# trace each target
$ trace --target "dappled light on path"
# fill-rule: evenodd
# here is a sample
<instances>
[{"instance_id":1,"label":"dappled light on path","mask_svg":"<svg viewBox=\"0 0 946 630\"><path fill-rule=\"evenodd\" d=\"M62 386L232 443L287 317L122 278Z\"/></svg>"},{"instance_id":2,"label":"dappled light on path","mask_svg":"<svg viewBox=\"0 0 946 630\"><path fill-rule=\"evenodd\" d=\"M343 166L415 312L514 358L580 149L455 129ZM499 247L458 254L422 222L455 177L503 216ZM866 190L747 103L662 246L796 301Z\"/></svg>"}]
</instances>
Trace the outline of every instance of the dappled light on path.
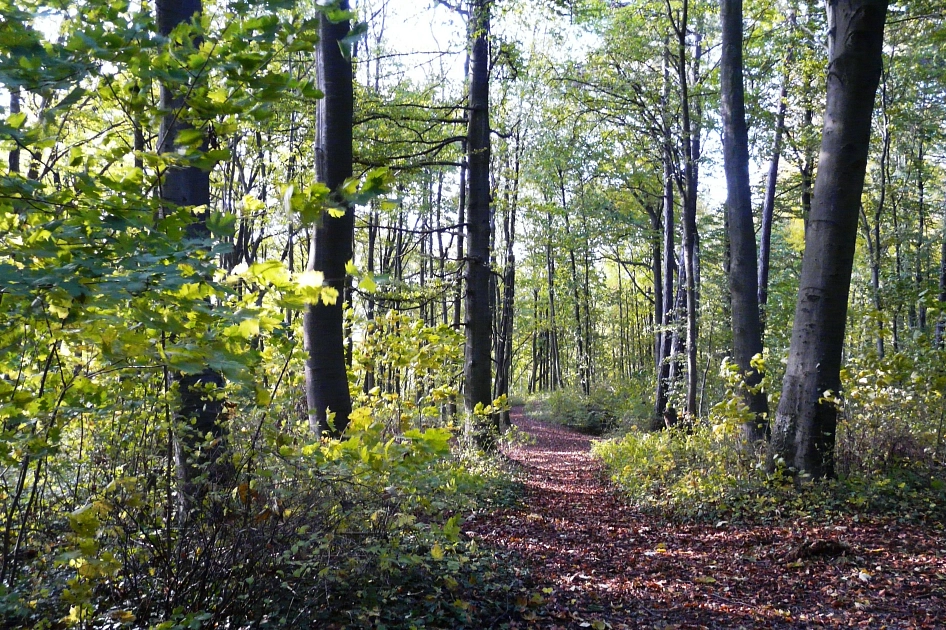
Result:
<instances>
[{"instance_id":1,"label":"dappled light on path","mask_svg":"<svg viewBox=\"0 0 946 630\"><path fill-rule=\"evenodd\" d=\"M463 528L483 544L518 555L529 571L529 591L521 597L520 618L512 628L678 628L946 628L946 538L941 524L921 530L884 522L861 523L840 520L832 526L796 524L742 526L726 523L675 524L628 506L603 479L600 468L590 455L591 439L563 428L538 422L514 409L511 422L534 440L508 449L506 454L521 467L526 490L520 506L477 515ZM807 538L843 539L853 544L852 556L791 563L784 560L787 553Z\"/></svg>"}]
</instances>

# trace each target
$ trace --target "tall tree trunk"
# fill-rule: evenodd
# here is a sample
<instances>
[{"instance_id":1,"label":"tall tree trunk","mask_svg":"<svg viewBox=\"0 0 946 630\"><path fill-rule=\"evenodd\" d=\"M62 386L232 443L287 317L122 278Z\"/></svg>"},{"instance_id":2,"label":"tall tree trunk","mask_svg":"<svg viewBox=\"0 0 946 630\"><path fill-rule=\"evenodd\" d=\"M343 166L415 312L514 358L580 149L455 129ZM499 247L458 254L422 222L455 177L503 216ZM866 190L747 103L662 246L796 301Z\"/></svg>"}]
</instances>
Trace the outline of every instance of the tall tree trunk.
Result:
<instances>
[{"instance_id":1,"label":"tall tree trunk","mask_svg":"<svg viewBox=\"0 0 946 630\"><path fill-rule=\"evenodd\" d=\"M746 387L744 394L745 402L754 417L742 425L743 440L753 442L765 438L767 423L768 403L765 393L751 391L761 382L761 375L751 364L752 358L763 350L758 295L755 234L753 225L749 168L748 133L745 116L742 58L742 0L720 0L722 44L720 69L724 162L728 194L726 203L731 253L729 284L732 303L732 324L734 360L745 377Z\"/></svg>"},{"instance_id":2,"label":"tall tree trunk","mask_svg":"<svg viewBox=\"0 0 946 630\"><path fill-rule=\"evenodd\" d=\"M225 468L214 465L226 447L226 432L219 423L223 409L222 391L225 381L220 373L208 367L196 373L174 375L179 387L180 402L177 414L179 424L174 446L177 472L181 485L181 506L186 511L194 505L195 495L204 490L206 486L196 487L195 479L205 473L211 482L221 482L227 475ZM196 167L171 167L164 174L160 192L162 200L181 207L205 208L189 226L185 236L189 239L202 240L210 237L206 221L210 198L210 172ZM188 128L182 114L187 105L178 93L183 91L180 86L172 86L165 83L160 88L161 109L166 113L161 122L158 144L158 153L175 153L178 133ZM201 13L201 0L160 0L156 5L157 26L161 34L167 36L180 24L188 22ZM210 448L200 448L207 436L212 436Z\"/></svg>"},{"instance_id":3,"label":"tall tree trunk","mask_svg":"<svg viewBox=\"0 0 946 630\"><path fill-rule=\"evenodd\" d=\"M691 114L691 98L687 63L688 1L684 0L682 15L677 31L678 43L678 77L680 82L682 121L684 140L684 173L685 193L682 216L686 306L686 375L685 412L691 421L695 419L698 380L697 363L698 323L697 264L697 227L696 220L698 180L697 161L699 157L699 135L696 122Z\"/></svg>"},{"instance_id":4,"label":"tall tree trunk","mask_svg":"<svg viewBox=\"0 0 946 630\"><path fill-rule=\"evenodd\" d=\"M674 207L674 191L673 152L669 122L664 119L663 144L663 182L664 186L662 204L662 262L661 317L658 323L659 329L656 361L657 379L654 416L655 428L663 427L663 417L666 410L671 368L670 363L673 334L671 327L675 314L673 307L674 299ZM662 98L662 107L665 113L669 108L669 73L670 61L669 44L665 39L664 56L664 84Z\"/></svg>"},{"instance_id":5,"label":"tall tree trunk","mask_svg":"<svg viewBox=\"0 0 946 630\"><path fill-rule=\"evenodd\" d=\"M946 302L946 225L944 225L941 246L941 257L939 273L939 300L941 304ZM935 337L935 346L941 350L944 346L944 340L946 340L946 314L941 313L936 326Z\"/></svg>"},{"instance_id":6,"label":"tall tree trunk","mask_svg":"<svg viewBox=\"0 0 946 630\"><path fill-rule=\"evenodd\" d=\"M370 275L375 274L375 250L380 219L378 211L373 208L369 213L367 226L368 234L366 272ZM369 294L365 298L367 329L371 335L372 325L375 319L375 313L376 307L374 297ZM364 379L363 390L366 393L370 392L376 385L376 375L373 365L367 367Z\"/></svg>"},{"instance_id":7,"label":"tall tree trunk","mask_svg":"<svg viewBox=\"0 0 946 630\"><path fill-rule=\"evenodd\" d=\"M303 328L307 357L305 369L305 385L310 427L316 434L340 435L347 426L352 407L346 369L343 306L346 278L346 265L353 255L354 212L338 193L342 183L352 175L353 78L351 61L343 55L340 43L349 33L350 25L348 19L334 24L323 15L320 19L321 36L318 53L319 86L325 96L318 102L315 176L335 194L334 200L346 211L338 218L325 212L313 228L307 270L323 272L326 285L338 291L338 301L330 305L319 303L306 306ZM347 10L348 0L340 0L340 9Z\"/></svg>"},{"instance_id":8,"label":"tall tree trunk","mask_svg":"<svg viewBox=\"0 0 946 630\"><path fill-rule=\"evenodd\" d=\"M491 401L491 351L490 274L490 231L491 217L490 188L489 55L488 40L490 23L489 0L473 0L469 26L472 46L470 65L468 146L469 182L467 217L466 287L465 302L465 357L464 361L465 405L468 414L472 414L477 404L488 405ZM492 445L491 429L495 428L491 426L477 432L480 445L488 447Z\"/></svg>"},{"instance_id":9,"label":"tall tree trunk","mask_svg":"<svg viewBox=\"0 0 946 630\"><path fill-rule=\"evenodd\" d=\"M873 104L882 69L882 47L888 0L830 0L828 4L830 25L827 94L821 152L804 254L789 357L769 452L771 466L780 461L813 478L831 477L835 474L834 453L838 406L824 395L827 391L839 393L841 362L859 212L867 162Z\"/></svg>"},{"instance_id":10,"label":"tall tree trunk","mask_svg":"<svg viewBox=\"0 0 946 630\"><path fill-rule=\"evenodd\" d=\"M550 381L548 389L555 390L561 388L564 384L561 372L561 359L557 331L557 307L555 291L555 261L551 229L553 224L552 213L547 211L547 221L548 233L546 243L546 261L548 304L548 349L550 364L549 376Z\"/></svg>"},{"instance_id":11,"label":"tall tree trunk","mask_svg":"<svg viewBox=\"0 0 946 630\"><path fill-rule=\"evenodd\" d=\"M926 282L927 278L925 262L927 249L926 239L925 183L923 173L924 149L922 136L918 141L919 145L917 151L916 165L917 171L917 205L918 225L916 247L916 253L914 269L914 290L917 297L914 301L917 305L917 325L920 331L925 333L927 329L927 309L924 301L920 297L926 289Z\"/></svg>"},{"instance_id":12,"label":"tall tree trunk","mask_svg":"<svg viewBox=\"0 0 946 630\"><path fill-rule=\"evenodd\" d=\"M775 125L773 147L768 169L761 216L758 273L758 298L763 338L765 330L765 322L770 266L771 236L773 223L778 174L781 155L787 107L789 76L789 69L794 59L794 50L790 47L785 57L785 66L782 77ZM793 32L796 24L795 14L793 10L788 19Z\"/></svg>"},{"instance_id":13,"label":"tall tree trunk","mask_svg":"<svg viewBox=\"0 0 946 630\"><path fill-rule=\"evenodd\" d=\"M509 394L511 376L515 307L515 284L516 276L515 241L516 219L520 166L520 146L517 132L512 178L507 182L506 207L506 214L503 226L506 246L501 315L499 326L499 342L498 346L496 376L493 395L497 397ZM509 410L500 413L500 427L506 427L509 423Z\"/></svg>"},{"instance_id":14,"label":"tall tree trunk","mask_svg":"<svg viewBox=\"0 0 946 630\"><path fill-rule=\"evenodd\" d=\"M881 221L885 208L889 178L890 163L891 133L886 86L886 78L882 74L881 90L881 112L883 121L882 144L880 163L879 199L873 213L873 226L866 226L868 250L870 266L872 296L877 316L878 329L875 344L877 355L882 358L885 353L882 318L883 308L881 292L881 268L882 256Z\"/></svg>"}]
</instances>

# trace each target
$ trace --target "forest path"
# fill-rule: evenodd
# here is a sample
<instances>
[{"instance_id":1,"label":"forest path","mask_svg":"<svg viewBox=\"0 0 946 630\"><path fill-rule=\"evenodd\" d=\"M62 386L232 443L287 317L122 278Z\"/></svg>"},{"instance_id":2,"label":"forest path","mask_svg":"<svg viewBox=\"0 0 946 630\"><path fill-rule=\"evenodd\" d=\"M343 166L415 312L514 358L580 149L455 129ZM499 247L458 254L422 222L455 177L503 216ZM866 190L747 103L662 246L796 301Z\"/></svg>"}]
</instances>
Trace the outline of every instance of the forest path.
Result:
<instances>
[{"instance_id":1,"label":"forest path","mask_svg":"<svg viewBox=\"0 0 946 630\"><path fill-rule=\"evenodd\" d=\"M513 628L673 629L706 628L946 628L946 535L941 524L923 528L880 520L867 523L839 519L832 525L793 523L773 525L676 524L629 507L603 479L600 467L590 454L591 439L559 426L538 422L516 407L511 414L512 423L535 440L506 450L508 456L522 467L525 490L520 506L477 514L464 528L484 545L516 555L527 569L529 591L520 601L520 620L512 623ZM784 556L808 539L842 540L852 546L850 557L817 557L790 564Z\"/></svg>"}]
</instances>

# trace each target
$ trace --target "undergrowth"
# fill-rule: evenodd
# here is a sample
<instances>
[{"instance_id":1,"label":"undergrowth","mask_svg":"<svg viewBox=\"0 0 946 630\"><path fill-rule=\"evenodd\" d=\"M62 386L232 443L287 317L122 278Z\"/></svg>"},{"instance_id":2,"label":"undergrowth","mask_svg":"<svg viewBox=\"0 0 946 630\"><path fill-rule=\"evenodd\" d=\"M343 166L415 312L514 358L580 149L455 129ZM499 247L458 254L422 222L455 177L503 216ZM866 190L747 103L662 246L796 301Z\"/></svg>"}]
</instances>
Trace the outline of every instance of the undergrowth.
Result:
<instances>
[{"instance_id":1,"label":"undergrowth","mask_svg":"<svg viewBox=\"0 0 946 630\"><path fill-rule=\"evenodd\" d=\"M752 449L740 442L738 428L745 416L741 397L731 388L730 397L716 406L711 416L690 427L650 432L633 427L625 436L595 443L592 453L604 463L608 475L640 508L685 519L776 519L815 515L828 519L833 516L885 514L905 519L946 519L946 464L943 422L946 411L943 400L943 378L937 373L939 363L893 355L885 360L869 359L852 363L843 374L844 390L835 454L838 477L832 480L799 481L787 470L766 471L764 443Z\"/></svg>"},{"instance_id":2,"label":"undergrowth","mask_svg":"<svg viewBox=\"0 0 946 630\"><path fill-rule=\"evenodd\" d=\"M647 411L641 402L641 397L629 389L620 389L605 387L597 387L588 395L571 390L558 390L551 392L538 394L529 401L529 414L542 421L559 424L589 435L600 436L633 423L635 419L646 415Z\"/></svg>"}]
</instances>

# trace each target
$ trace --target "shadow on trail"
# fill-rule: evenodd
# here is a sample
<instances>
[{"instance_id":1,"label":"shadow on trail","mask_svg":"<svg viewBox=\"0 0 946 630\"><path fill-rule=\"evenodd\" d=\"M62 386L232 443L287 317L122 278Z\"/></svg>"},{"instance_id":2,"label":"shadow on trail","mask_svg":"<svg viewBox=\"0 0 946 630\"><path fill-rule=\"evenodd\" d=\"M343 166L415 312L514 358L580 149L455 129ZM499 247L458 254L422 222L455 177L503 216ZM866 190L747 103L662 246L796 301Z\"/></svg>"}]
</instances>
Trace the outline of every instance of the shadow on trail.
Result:
<instances>
[{"instance_id":1,"label":"shadow on trail","mask_svg":"<svg viewBox=\"0 0 946 630\"><path fill-rule=\"evenodd\" d=\"M534 421L516 408L510 417L518 429L533 436L535 442L510 448L506 454L523 468L525 488L522 506L479 515L464 527L484 545L513 552L528 567L533 590L511 627L528 628L839 628L843 627L946 628L946 579L937 584L936 571L946 572L946 535L939 533L900 531L894 539L882 525L809 526L794 524L775 526L736 526L725 523L675 524L628 506L603 480L600 467L590 456L591 438L560 427ZM858 547L871 550L870 558L817 560L793 567L782 560L787 550L809 536L839 536L858 540ZM884 580L858 579L860 568L882 564L902 570ZM912 588L925 587L928 596L918 601ZM929 564L930 553L937 556L936 568Z\"/></svg>"}]
</instances>

